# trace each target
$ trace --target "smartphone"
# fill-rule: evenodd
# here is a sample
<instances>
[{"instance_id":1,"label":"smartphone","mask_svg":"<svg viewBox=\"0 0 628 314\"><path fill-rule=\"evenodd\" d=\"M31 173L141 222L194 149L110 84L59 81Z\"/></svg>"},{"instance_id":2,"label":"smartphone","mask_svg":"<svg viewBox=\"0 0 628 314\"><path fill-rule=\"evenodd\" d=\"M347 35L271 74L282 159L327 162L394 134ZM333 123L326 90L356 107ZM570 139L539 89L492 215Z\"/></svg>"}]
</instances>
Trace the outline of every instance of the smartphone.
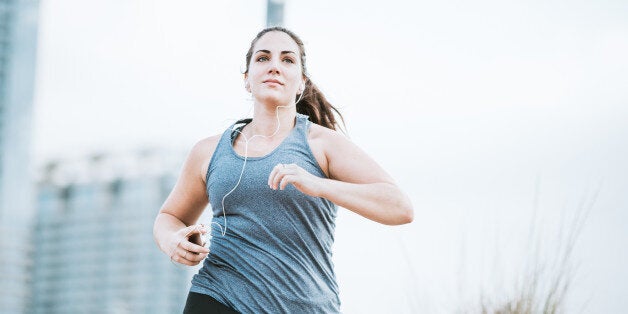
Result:
<instances>
[{"instance_id":1,"label":"smartphone","mask_svg":"<svg viewBox=\"0 0 628 314\"><path fill-rule=\"evenodd\" d=\"M194 233L190 235L188 239L189 241L196 244L200 246L204 246L205 244L203 241L203 239L200 233Z\"/></svg>"}]
</instances>

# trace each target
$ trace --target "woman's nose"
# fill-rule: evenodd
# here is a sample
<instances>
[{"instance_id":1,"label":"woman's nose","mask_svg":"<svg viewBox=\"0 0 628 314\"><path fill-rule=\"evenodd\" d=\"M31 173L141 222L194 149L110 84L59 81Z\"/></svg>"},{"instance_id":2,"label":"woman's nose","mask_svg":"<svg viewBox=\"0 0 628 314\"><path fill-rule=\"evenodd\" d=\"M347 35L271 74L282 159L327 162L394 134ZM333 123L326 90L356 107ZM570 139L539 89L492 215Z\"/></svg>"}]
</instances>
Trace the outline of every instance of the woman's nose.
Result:
<instances>
[{"instance_id":1,"label":"woman's nose","mask_svg":"<svg viewBox=\"0 0 628 314\"><path fill-rule=\"evenodd\" d=\"M269 63L269 67L268 72L270 73L274 73L278 74L280 72L279 67L279 60L273 58Z\"/></svg>"}]
</instances>

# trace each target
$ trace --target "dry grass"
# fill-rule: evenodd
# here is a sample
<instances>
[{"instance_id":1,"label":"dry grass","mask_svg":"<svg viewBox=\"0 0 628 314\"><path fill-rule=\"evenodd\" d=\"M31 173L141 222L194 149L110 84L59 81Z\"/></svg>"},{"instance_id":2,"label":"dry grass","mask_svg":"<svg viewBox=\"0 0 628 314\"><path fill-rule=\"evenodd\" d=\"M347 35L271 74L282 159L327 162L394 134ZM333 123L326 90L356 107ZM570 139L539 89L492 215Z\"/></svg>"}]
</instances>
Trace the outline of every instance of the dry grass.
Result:
<instances>
[{"instance_id":1,"label":"dry grass","mask_svg":"<svg viewBox=\"0 0 628 314\"><path fill-rule=\"evenodd\" d=\"M538 210L538 200L535 201L535 209L528 237L528 245L524 253L526 257L525 266L520 273L519 279L511 281L518 283L514 285L513 293L508 294L504 290L505 296L496 296L488 297L484 292L476 306L458 311L462 313L501 314L530 314L543 313L548 314L565 313L565 306L577 269L577 262L574 257L574 250L581 234L587 218L597 198L599 186L590 196L586 195L579 201L577 208L570 215L564 210L558 229L549 227L550 231L556 231L555 236L545 236L545 232L538 227L538 222L536 218ZM538 190L534 199L538 199Z\"/></svg>"},{"instance_id":2,"label":"dry grass","mask_svg":"<svg viewBox=\"0 0 628 314\"><path fill-rule=\"evenodd\" d=\"M497 275L494 281L489 280L488 286L481 283L472 283L479 287L479 293L472 294L469 288L463 286L465 275L464 270L459 274L460 286L460 301L438 306L425 301L425 286L421 285L416 273L410 274L413 279L409 295L409 313L416 313L523 314L535 314L540 313L553 314L566 312L566 302L577 271L577 262L574 256L574 251L588 216L592 209L600 189L601 184L591 193L585 193L575 208L566 208L560 218L560 223L548 226L544 229L537 218L538 208L538 181L533 214L529 227L527 242L521 249L520 255L524 257L517 272L517 265L500 262L503 247L495 245L495 251L489 253L493 259L493 269ZM516 274L514 278L505 276L497 270L508 268ZM405 256L412 270L412 263L408 253L402 243ZM465 264L464 239L461 243L463 247L461 265ZM463 295L474 295L469 303L463 300ZM506 283L501 285L496 280L502 280Z\"/></svg>"}]
</instances>

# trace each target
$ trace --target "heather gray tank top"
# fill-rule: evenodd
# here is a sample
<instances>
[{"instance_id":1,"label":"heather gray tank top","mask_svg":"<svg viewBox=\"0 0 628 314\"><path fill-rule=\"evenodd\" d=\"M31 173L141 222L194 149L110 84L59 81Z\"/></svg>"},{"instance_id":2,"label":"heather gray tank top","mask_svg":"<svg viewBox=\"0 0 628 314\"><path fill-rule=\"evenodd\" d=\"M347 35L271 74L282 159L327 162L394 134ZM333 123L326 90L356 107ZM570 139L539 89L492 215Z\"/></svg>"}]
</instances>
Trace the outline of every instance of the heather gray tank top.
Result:
<instances>
[{"instance_id":1,"label":"heather gray tank top","mask_svg":"<svg viewBox=\"0 0 628 314\"><path fill-rule=\"evenodd\" d=\"M307 137L310 124L306 115L297 114L295 127L277 148L265 156L248 158L240 185L224 200L228 228L224 237L214 223L211 233L210 253L198 273L193 277L191 291L208 295L242 313L338 313L340 305L336 280L331 259L337 209L335 205L326 199L308 196L289 185L283 190L272 190L267 183L272 168L279 163L287 164L294 163L316 176L325 177L308 144ZM213 221L224 227L221 199L236 185L245 159L234 151L231 140L232 127L223 134L211 159L207 174L207 191L213 212Z\"/></svg>"}]
</instances>

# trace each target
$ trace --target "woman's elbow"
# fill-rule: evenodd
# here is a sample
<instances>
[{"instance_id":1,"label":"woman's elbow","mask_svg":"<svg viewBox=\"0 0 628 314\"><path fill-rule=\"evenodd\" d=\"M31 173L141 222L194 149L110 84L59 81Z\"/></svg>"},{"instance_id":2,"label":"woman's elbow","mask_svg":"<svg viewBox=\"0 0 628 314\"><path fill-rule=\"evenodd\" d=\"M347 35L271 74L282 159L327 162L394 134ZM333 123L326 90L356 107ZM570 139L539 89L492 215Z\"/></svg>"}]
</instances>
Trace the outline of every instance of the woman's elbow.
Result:
<instances>
[{"instance_id":1,"label":"woman's elbow","mask_svg":"<svg viewBox=\"0 0 628 314\"><path fill-rule=\"evenodd\" d=\"M406 197L404 197L405 199L399 207L400 211L399 217L399 225L411 223L414 219L414 210L411 201Z\"/></svg>"},{"instance_id":2,"label":"woman's elbow","mask_svg":"<svg viewBox=\"0 0 628 314\"><path fill-rule=\"evenodd\" d=\"M403 209L401 213L399 219L400 217L399 225L411 223L414 219L414 211L411 205Z\"/></svg>"},{"instance_id":3,"label":"woman's elbow","mask_svg":"<svg viewBox=\"0 0 628 314\"><path fill-rule=\"evenodd\" d=\"M396 210L394 215L390 216L386 221L380 221L381 223L392 226L406 224L411 223L414 219L414 211L412 205L408 200L402 204L396 206Z\"/></svg>"},{"instance_id":4,"label":"woman's elbow","mask_svg":"<svg viewBox=\"0 0 628 314\"><path fill-rule=\"evenodd\" d=\"M408 208L410 209L406 210L405 214L403 218L404 220L402 224L406 224L411 223L414 219L414 212L412 208Z\"/></svg>"}]
</instances>

